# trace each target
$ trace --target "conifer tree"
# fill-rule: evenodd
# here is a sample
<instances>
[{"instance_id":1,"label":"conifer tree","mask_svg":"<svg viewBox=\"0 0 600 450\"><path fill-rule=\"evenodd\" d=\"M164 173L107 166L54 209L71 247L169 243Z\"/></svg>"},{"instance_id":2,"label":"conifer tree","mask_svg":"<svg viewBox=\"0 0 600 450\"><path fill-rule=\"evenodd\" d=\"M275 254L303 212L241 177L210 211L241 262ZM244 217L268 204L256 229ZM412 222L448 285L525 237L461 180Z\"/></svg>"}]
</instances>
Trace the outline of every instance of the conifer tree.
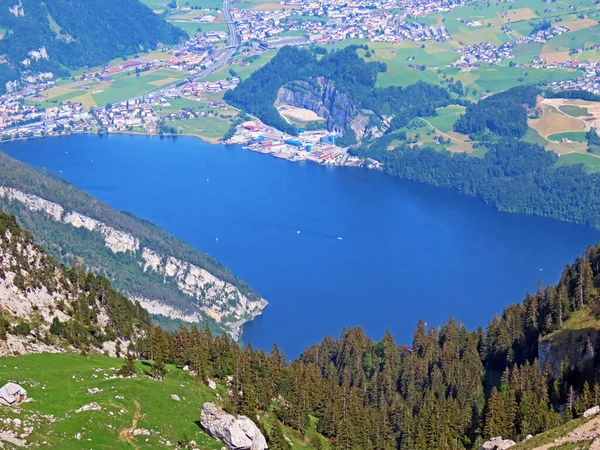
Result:
<instances>
[{"instance_id":1,"label":"conifer tree","mask_svg":"<svg viewBox=\"0 0 600 450\"><path fill-rule=\"evenodd\" d=\"M282 425L279 421L276 421L272 427L268 436L268 441L269 449L276 450L291 450L291 446L285 438Z\"/></svg>"},{"instance_id":2,"label":"conifer tree","mask_svg":"<svg viewBox=\"0 0 600 450\"><path fill-rule=\"evenodd\" d=\"M121 375L124 377L129 377L135 374L136 372L134 359L133 354L129 351L128 351L124 359L124 363L117 373L119 374L117 375Z\"/></svg>"}]
</instances>

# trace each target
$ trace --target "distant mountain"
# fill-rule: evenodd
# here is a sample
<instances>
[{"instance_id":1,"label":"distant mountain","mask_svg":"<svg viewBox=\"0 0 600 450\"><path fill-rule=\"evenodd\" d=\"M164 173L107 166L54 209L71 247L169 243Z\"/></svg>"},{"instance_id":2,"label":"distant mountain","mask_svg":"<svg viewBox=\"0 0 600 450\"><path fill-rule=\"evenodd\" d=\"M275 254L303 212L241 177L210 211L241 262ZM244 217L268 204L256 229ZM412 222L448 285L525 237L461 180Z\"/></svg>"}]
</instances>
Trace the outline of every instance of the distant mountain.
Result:
<instances>
[{"instance_id":1,"label":"distant mountain","mask_svg":"<svg viewBox=\"0 0 600 450\"><path fill-rule=\"evenodd\" d=\"M266 304L253 290L211 257L200 252L152 224L127 213L117 211L57 177L32 168L0 153L0 209L16 216L20 224L32 233L38 243L48 250L58 261L69 266L81 264L85 269L109 278L118 291L138 302L153 315L162 316L160 323L165 326L165 318L182 322L208 324L213 331L224 332L237 339L240 333L241 325L261 313Z\"/></svg>"},{"instance_id":2,"label":"distant mountain","mask_svg":"<svg viewBox=\"0 0 600 450\"><path fill-rule=\"evenodd\" d=\"M109 0L95 1L73 0L5 0L0 3L0 25L5 31L0 43L0 92L4 92L6 82L13 80L21 74L47 72L52 72L57 75L67 75L68 71L86 66L91 67L104 64L112 59L156 48L158 44L173 44L185 38L185 33L167 22L138 0Z\"/></svg>"}]
</instances>

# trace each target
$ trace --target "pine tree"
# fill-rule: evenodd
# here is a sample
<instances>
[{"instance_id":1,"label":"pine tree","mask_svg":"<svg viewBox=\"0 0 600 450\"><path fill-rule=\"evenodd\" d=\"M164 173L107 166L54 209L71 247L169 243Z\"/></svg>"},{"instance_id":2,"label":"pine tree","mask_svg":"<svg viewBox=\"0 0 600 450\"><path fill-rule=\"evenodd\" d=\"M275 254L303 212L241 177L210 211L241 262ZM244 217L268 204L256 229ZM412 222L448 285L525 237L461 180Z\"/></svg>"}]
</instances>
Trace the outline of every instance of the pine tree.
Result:
<instances>
[{"instance_id":1,"label":"pine tree","mask_svg":"<svg viewBox=\"0 0 600 450\"><path fill-rule=\"evenodd\" d=\"M285 437L281 423L278 420L272 427L268 436L268 444L270 450L291 450L291 446Z\"/></svg>"},{"instance_id":2,"label":"pine tree","mask_svg":"<svg viewBox=\"0 0 600 450\"><path fill-rule=\"evenodd\" d=\"M136 372L134 358L131 352L128 351L124 359L124 363L117 373L122 376L125 377L129 377L135 374Z\"/></svg>"}]
</instances>

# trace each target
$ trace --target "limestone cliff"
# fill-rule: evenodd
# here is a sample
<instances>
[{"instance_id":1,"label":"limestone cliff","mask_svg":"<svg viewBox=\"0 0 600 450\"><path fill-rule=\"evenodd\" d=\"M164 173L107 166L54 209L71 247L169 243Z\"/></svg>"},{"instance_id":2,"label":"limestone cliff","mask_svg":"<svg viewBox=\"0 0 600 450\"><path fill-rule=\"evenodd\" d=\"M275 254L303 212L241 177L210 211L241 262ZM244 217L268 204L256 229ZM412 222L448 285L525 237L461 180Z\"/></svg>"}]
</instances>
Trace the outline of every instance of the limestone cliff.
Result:
<instances>
[{"instance_id":1,"label":"limestone cliff","mask_svg":"<svg viewBox=\"0 0 600 450\"><path fill-rule=\"evenodd\" d=\"M334 81L319 77L308 81L303 80L290 82L279 89L275 106L287 105L310 110L326 120L328 130L336 133L343 134L351 127L359 141L370 135L379 136L383 133L379 126L373 125L374 122L379 123L372 111L359 110L350 96L336 89Z\"/></svg>"},{"instance_id":2,"label":"limestone cliff","mask_svg":"<svg viewBox=\"0 0 600 450\"><path fill-rule=\"evenodd\" d=\"M117 346L125 349L130 341L144 334L150 324L150 319L140 306L131 303L99 280L95 289L90 286L96 280L89 278L82 282L86 275L76 271L69 272L65 267L60 265L41 248L33 242L30 235L19 227L13 219L0 211L0 356L30 353L49 352L54 353L72 349L71 345L75 342L82 347L91 344L89 349L115 356Z\"/></svg>"},{"instance_id":3,"label":"limestone cliff","mask_svg":"<svg viewBox=\"0 0 600 450\"><path fill-rule=\"evenodd\" d=\"M141 305L151 313L186 322L195 323L210 319L235 339L239 338L241 325L261 313L267 303L264 299L247 295L231 283L223 280L201 267L172 254L167 254L144 245L141 238L77 211L71 211L59 204L12 187L0 186L0 207L4 200L9 207L23 207L33 213L41 214L56 223L77 229L84 229L91 233L87 242L92 246L94 239L99 240L120 265L124 264L127 270L138 270L147 275L145 283L164 284L179 293L175 298L167 293L163 297L162 290L145 286L126 286L120 287L124 294L139 301ZM100 273L107 271L106 266L96 267ZM118 274L109 272L108 276L117 278ZM89 261L88 266L94 268L94 261Z\"/></svg>"}]
</instances>

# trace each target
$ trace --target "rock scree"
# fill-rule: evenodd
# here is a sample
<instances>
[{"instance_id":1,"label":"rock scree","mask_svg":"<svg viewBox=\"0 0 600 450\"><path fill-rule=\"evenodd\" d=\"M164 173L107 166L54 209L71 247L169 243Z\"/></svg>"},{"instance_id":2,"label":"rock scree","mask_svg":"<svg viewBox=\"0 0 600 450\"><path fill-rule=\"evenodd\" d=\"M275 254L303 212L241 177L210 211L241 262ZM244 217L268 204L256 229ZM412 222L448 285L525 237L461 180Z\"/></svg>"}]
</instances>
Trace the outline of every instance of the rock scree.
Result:
<instances>
[{"instance_id":1,"label":"rock scree","mask_svg":"<svg viewBox=\"0 0 600 450\"><path fill-rule=\"evenodd\" d=\"M213 403L207 402L203 404L200 422L203 429L212 437L221 441L226 444L229 450L266 450L268 447L265 438L254 422L245 416L238 416L237 418L232 415L227 413L221 408Z\"/></svg>"}]
</instances>

